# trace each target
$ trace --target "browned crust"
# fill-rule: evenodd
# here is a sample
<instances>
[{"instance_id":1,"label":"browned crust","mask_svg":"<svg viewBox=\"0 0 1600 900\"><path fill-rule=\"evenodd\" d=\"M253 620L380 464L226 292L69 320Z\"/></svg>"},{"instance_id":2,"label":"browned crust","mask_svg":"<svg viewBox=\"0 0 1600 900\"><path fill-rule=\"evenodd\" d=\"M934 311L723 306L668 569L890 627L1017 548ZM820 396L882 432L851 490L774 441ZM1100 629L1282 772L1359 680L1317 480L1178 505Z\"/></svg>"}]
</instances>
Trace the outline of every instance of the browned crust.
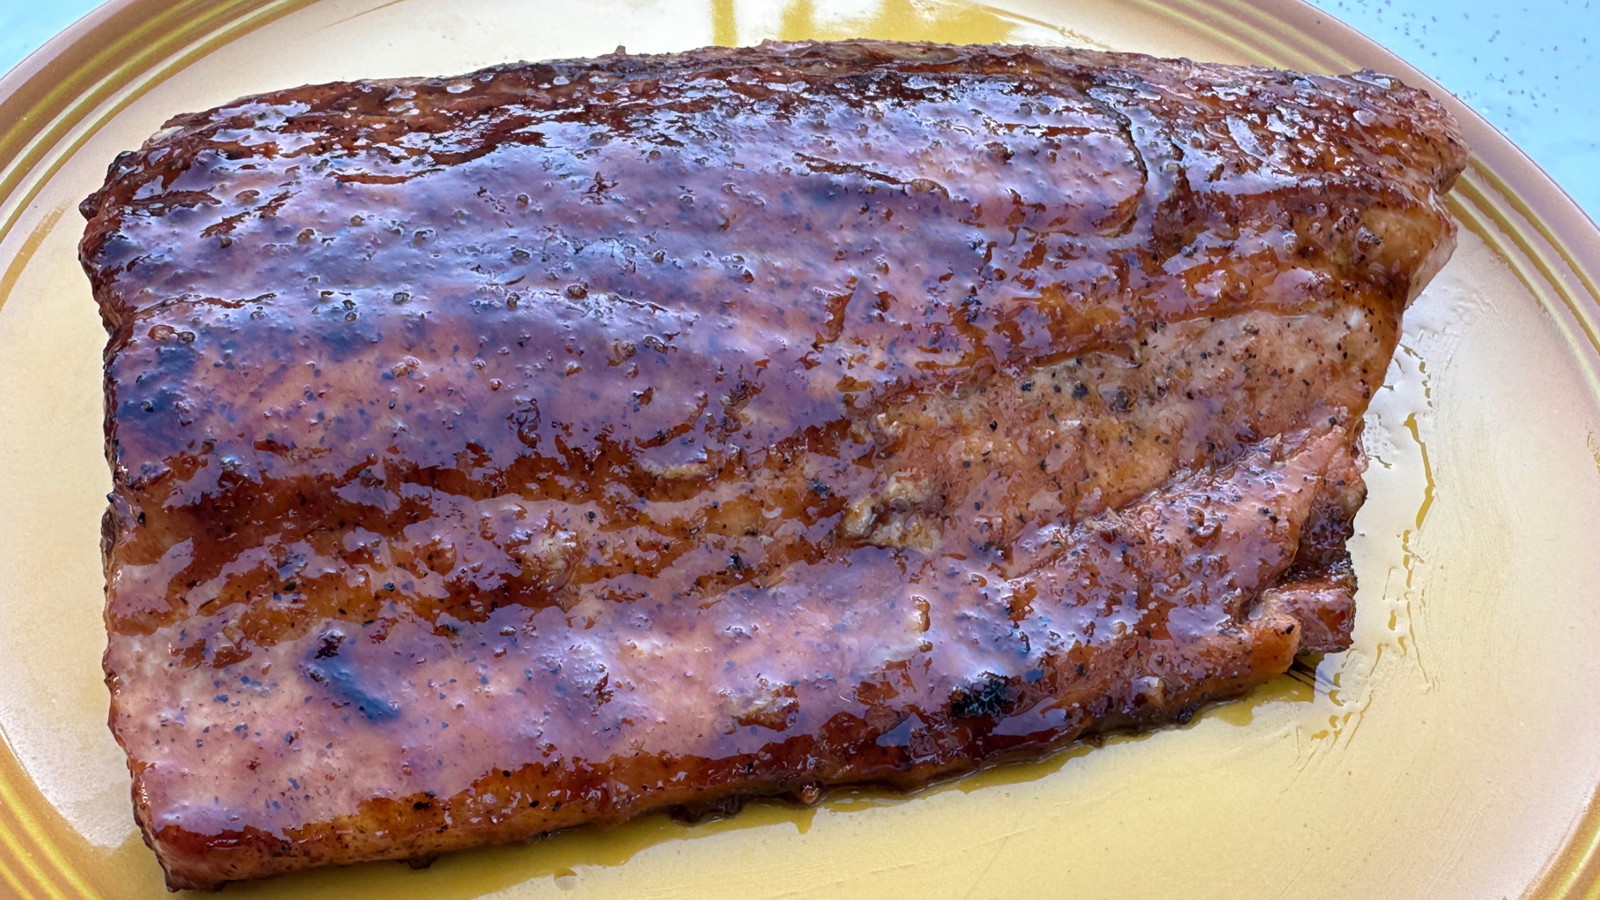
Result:
<instances>
[{"instance_id":1,"label":"browned crust","mask_svg":"<svg viewBox=\"0 0 1600 900\"><path fill-rule=\"evenodd\" d=\"M107 451L115 482L105 529L112 729L129 754L140 824L175 887L203 887L319 864L416 857L674 806L715 808L755 794L812 797L834 783L914 786L1116 728L1159 725L1283 672L1296 653L1347 645L1355 585L1344 546L1363 493L1355 433L1397 341L1401 309L1448 255L1454 230L1439 201L1465 163L1459 131L1428 96L1372 73L1335 77L1059 49L842 42L530 64L441 79L341 83L276 92L177 119L141 149L119 157L85 211L82 257L107 327Z\"/></svg>"}]
</instances>

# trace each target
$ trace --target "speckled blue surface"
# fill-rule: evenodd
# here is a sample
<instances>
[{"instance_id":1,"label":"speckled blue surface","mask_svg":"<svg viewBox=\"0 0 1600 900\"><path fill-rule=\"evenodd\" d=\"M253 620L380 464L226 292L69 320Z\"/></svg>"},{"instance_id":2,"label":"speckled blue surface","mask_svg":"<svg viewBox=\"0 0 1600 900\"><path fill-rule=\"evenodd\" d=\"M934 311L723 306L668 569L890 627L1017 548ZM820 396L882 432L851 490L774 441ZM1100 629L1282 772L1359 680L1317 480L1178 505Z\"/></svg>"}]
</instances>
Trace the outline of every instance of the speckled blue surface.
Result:
<instances>
[{"instance_id":1,"label":"speckled blue surface","mask_svg":"<svg viewBox=\"0 0 1600 900\"><path fill-rule=\"evenodd\" d=\"M1435 2L1431 0L1313 0L1317 5L1381 43L1452 90L1501 129L1573 196L1593 218L1600 219L1600 92L1600 0L1534 0ZM8 68L96 4L85 0L0 0L0 68Z\"/></svg>"},{"instance_id":2,"label":"speckled blue surface","mask_svg":"<svg viewBox=\"0 0 1600 900\"><path fill-rule=\"evenodd\" d=\"M1595 219L1600 219L1600 83L1600 3L1587 0L1532 0L1503 2L1467 1L1441 4L1426 0L1313 0L1318 5L1433 77L1492 122L1549 173Z\"/></svg>"}]
</instances>

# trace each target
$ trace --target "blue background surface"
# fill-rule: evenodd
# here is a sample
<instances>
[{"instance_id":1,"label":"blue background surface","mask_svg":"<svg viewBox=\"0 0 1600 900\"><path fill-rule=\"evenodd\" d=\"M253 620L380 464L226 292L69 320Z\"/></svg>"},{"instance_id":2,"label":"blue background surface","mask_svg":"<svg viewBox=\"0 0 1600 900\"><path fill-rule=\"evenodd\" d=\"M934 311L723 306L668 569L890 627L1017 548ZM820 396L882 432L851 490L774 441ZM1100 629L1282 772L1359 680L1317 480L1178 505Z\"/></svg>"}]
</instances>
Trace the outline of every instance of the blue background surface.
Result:
<instances>
[{"instance_id":1,"label":"blue background surface","mask_svg":"<svg viewBox=\"0 0 1600 900\"><path fill-rule=\"evenodd\" d=\"M1444 85L1495 124L1562 185L1592 217L1600 220L1600 47L1600 0L1540 0L1446 3L1435 0L1313 0L1320 7L1376 40ZM0 0L0 70L7 69L97 4L86 0Z\"/></svg>"}]
</instances>

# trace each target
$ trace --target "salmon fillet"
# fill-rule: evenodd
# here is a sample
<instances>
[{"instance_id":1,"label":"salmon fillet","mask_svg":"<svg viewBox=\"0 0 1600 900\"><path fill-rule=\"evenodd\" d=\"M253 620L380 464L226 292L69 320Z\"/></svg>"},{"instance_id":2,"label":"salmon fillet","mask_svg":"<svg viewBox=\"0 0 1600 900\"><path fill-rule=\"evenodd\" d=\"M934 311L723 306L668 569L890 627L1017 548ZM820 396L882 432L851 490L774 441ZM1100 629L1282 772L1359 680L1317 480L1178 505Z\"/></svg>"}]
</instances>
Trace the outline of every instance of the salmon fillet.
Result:
<instances>
[{"instance_id":1,"label":"salmon fillet","mask_svg":"<svg viewBox=\"0 0 1600 900\"><path fill-rule=\"evenodd\" d=\"M1440 199L1466 163L1461 136L1446 110L1424 93L1372 72L1327 76L1064 49L859 42L792 44L504 66L456 78L350 82L290 89L175 118L141 149L121 155L88 201L81 254L106 326L106 434L114 487L104 525L111 727L129 759L137 821L175 889L374 859L412 859L670 808L722 812L755 795L812 801L839 784L915 788L1003 760L1038 757L1089 735L1174 722L1283 673L1297 656L1347 647L1355 583L1345 545L1364 492L1358 432L1397 343L1402 311L1449 255L1455 231Z\"/></svg>"}]
</instances>

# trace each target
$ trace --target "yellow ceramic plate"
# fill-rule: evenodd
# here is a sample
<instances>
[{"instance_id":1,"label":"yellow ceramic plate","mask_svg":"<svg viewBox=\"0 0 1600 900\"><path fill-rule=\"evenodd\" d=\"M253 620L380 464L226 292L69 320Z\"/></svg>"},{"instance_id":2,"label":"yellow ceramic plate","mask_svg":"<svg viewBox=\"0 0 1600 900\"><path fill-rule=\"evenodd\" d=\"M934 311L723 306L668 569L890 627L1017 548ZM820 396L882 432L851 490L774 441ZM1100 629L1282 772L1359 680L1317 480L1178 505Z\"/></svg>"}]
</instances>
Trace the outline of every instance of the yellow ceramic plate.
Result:
<instances>
[{"instance_id":1,"label":"yellow ceramic plate","mask_svg":"<svg viewBox=\"0 0 1600 900\"><path fill-rule=\"evenodd\" d=\"M446 858L424 873L389 863L228 888L242 897L768 897L789 896L1442 897L1596 896L1600 891L1596 796L1600 767L1600 234L1545 176L1478 117L1457 105L1476 155L1452 202L1465 230L1455 259L1409 313L1404 344L1368 422L1372 499L1358 521L1357 560L1362 586L1354 649L1182 727L991 773L905 799L857 793L807 811L760 805L729 821L691 828L655 816L607 834L569 833L530 847L491 849ZM998 0L999 6L927 0L117 0L61 36L0 84L0 340L0 897L161 897L160 872L133 829L125 765L105 726L98 521L109 481L101 454L100 323L74 254L81 221L75 209L119 150L137 145L169 116L262 90L347 77L447 74L512 60L815 36L1060 43L1331 71L1371 66L1426 86L1421 74L1332 20L1292 0Z\"/></svg>"}]
</instances>

